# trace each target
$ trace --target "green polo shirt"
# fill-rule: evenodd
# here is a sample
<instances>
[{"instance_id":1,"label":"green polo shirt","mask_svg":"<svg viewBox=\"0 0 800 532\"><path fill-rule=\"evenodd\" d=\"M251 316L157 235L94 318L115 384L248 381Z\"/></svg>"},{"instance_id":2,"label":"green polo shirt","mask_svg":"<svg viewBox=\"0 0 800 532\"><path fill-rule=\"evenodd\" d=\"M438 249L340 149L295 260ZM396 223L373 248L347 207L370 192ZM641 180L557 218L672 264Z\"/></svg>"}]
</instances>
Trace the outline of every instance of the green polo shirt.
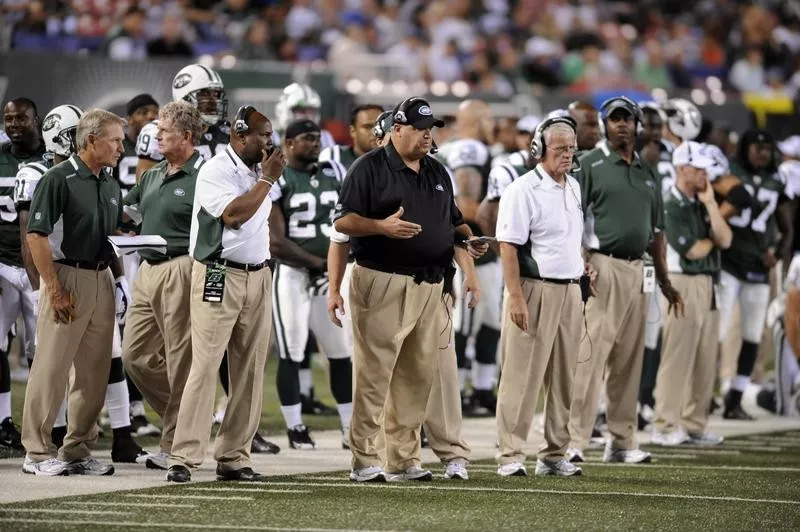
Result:
<instances>
[{"instance_id":1,"label":"green polo shirt","mask_svg":"<svg viewBox=\"0 0 800 532\"><path fill-rule=\"evenodd\" d=\"M19 158L11 152L12 143L8 142L0 145L0 263L6 264L18 267L22 267L20 232L18 215L13 198L17 174L20 168L26 163L40 161L44 152L44 142L39 151L28 158Z\"/></svg>"},{"instance_id":2,"label":"green polo shirt","mask_svg":"<svg viewBox=\"0 0 800 532\"><path fill-rule=\"evenodd\" d=\"M31 204L27 232L48 235L54 260L65 259L75 261L99 262L112 260L114 253L106 237L114 234L122 222L122 201L120 188L116 180L105 172L96 177L76 154L67 160L53 167L43 175L36 189Z\"/></svg>"},{"instance_id":3,"label":"green polo shirt","mask_svg":"<svg viewBox=\"0 0 800 532\"><path fill-rule=\"evenodd\" d=\"M598 146L581 157L580 168L576 175L581 187L585 224L584 246L618 257L641 257L645 252L656 231L664 230L663 202L658 177L635 153L630 165L603 141Z\"/></svg>"},{"instance_id":4,"label":"green polo shirt","mask_svg":"<svg viewBox=\"0 0 800 532\"><path fill-rule=\"evenodd\" d=\"M127 212L135 220L141 218L141 235L161 235L167 242L167 251L166 255L153 250L143 250L138 253L144 259L159 260L188 254L189 239L196 179L197 174L203 162L200 152L195 151L179 170L172 174L168 174L168 162L164 160L142 174L139 183L134 186L123 200Z\"/></svg>"},{"instance_id":5,"label":"green polo shirt","mask_svg":"<svg viewBox=\"0 0 800 532\"><path fill-rule=\"evenodd\" d=\"M705 206L694 198L688 198L673 185L669 191L665 201L665 220L668 249L668 265L670 273L681 273L693 275L702 274L712 275L718 272L720 268L720 250L714 249L702 259L691 260L686 258L686 254L699 240L712 239L710 222Z\"/></svg>"}]
</instances>

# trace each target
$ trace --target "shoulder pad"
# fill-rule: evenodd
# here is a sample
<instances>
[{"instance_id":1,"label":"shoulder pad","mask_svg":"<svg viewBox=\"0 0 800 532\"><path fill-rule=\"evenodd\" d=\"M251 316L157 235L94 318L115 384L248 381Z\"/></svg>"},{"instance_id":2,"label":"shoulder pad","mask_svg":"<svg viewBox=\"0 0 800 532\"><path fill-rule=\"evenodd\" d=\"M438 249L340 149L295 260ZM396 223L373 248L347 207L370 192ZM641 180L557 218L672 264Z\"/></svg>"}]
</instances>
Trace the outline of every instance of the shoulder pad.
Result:
<instances>
[{"instance_id":1,"label":"shoulder pad","mask_svg":"<svg viewBox=\"0 0 800 532\"><path fill-rule=\"evenodd\" d=\"M454 170L467 166L482 167L489 163L491 157L488 147L484 144L476 140L470 139L463 139L455 143L447 155L446 164Z\"/></svg>"}]
</instances>

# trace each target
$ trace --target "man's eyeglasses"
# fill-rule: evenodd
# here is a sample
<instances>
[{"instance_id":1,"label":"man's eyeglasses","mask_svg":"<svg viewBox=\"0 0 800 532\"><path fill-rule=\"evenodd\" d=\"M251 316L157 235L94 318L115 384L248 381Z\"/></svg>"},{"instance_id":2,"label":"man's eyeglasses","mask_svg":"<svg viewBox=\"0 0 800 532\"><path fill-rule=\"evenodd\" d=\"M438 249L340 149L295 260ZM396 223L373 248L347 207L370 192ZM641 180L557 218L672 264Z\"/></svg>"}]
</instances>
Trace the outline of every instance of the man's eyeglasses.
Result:
<instances>
[{"instance_id":1,"label":"man's eyeglasses","mask_svg":"<svg viewBox=\"0 0 800 532\"><path fill-rule=\"evenodd\" d=\"M554 151L557 155L574 154L577 150L577 146L572 145L570 146L560 146L548 147L548 149Z\"/></svg>"}]
</instances>

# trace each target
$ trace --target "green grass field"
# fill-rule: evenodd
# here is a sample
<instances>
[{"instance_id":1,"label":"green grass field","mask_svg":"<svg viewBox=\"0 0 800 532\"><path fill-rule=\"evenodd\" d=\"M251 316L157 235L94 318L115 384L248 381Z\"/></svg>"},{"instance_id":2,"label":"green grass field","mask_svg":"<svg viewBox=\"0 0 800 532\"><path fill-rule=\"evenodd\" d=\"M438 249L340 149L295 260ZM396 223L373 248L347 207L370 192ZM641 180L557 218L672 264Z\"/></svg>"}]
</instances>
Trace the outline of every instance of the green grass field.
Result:
<instances>
[{"instance_id":1,"label":"green grass field","mask_svg":"<svg viewBox=\"0 0 800 532\"><path fill-rule=\"evenodd\" d=\"M327 474L275 477L266 483L196 483L188 485L166 485L162 488L4 505L0 507L0 528L7 530L73 530L83 532L97 530L331 530L340 529L391 530L797 530L800 526L800 431L734 438L717 450L688 447L660 449L654 464L635 466L601 464L599 451L590 451L583 477L570 479L525 477L497 478L492 461L472 463L469 482L443 481L439 464L431 464L437 476L431 483L354 484L348 481L346 472Z\"/></svg>"}]
</instances>

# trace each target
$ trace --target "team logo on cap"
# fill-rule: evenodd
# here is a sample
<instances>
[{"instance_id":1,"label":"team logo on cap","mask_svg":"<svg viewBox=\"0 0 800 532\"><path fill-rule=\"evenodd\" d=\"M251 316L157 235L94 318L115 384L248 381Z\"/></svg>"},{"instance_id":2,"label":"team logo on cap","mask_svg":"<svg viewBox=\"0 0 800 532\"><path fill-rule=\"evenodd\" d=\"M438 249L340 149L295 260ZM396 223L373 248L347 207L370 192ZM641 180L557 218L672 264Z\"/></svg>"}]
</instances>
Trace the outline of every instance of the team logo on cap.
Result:
<instances>
[{"instance_id":1,"label":"team logo on cap","mask_svg":"<svg viewBox=\"0 0 800 532\"><path fill-rule=\"evenodd\" d=\"M60 125L61 117L59 114L51 114L45 120L42 127L43 131L48 131L59 126Z\"/></svg>"},{"instance_id":2,"label":"team logo on cap","mask_svg":"<svg viewBox=\"0 0 800 532\"><path fill-rule=\"evenodd\" d=\"M331 168L324 168L322 171L324 175L330 177L334 177L335 175L335 171Z\"/></svg>"},{"instance_id":3,"label":"team logo on cap","mask_svg":"<svg viewBox=\"0 0 800 532\"><path fill-rule=\"evenodd\" d=\"M420 107L419 106L418 113L419 114L423 116L428 116L432 115L432 111L430 107L426 105L424 105Z\"/></svg>"},{"instance_id":4,"label":"team logo on cap","mask_svg":"<svg viewBox=\"0 0 800 532\"><path fill-rule=\"evenodd\" d=\"M173 89L179 89L184 87L190 83L192 79L192 75L185 73L176 77L173 84Z\"/></svg>"},{"instance_id":5,"label":"team logo on cap","mask_svg":"<svg viewBox=\"0 0 800 532\"><path fill-rule=\"evenodd\" d=\"M180 197L181 197L185 196L185 192L184 189L180 188L176 188L174 191L174 195Z\"/></svg>"}]
</instances>

